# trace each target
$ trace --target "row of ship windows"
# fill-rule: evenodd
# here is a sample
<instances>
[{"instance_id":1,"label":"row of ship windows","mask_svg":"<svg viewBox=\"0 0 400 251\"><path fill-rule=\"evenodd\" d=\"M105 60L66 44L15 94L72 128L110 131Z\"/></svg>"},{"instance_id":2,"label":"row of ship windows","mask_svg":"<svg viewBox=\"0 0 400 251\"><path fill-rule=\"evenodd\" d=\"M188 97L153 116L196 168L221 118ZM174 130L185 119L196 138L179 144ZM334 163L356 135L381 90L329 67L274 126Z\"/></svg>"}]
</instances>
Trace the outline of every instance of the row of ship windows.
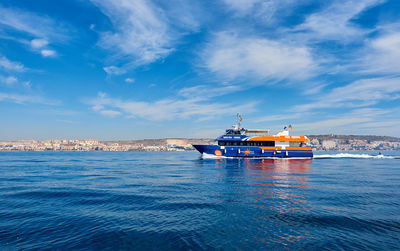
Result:
<instances>
[{"instance_id":1,"label":"row of ship windows","mask_svg":"<svg viewBox=\"0 0 400 251\"><path fill-rule=\"evenodd\" d=\"M241 132L239 131L228 131L227 130L226 135L241 135Z\"/></svg>"},{"instance_id":2,"label":"row of ship windows","mask_svg":"<svg viewBox=\"0 0 400 251\"><path fill-rule=\"evenodd\" d=\"M275 146L275 141L218 141L218 145L223 146Z\"/></svg>"}]
</instances>

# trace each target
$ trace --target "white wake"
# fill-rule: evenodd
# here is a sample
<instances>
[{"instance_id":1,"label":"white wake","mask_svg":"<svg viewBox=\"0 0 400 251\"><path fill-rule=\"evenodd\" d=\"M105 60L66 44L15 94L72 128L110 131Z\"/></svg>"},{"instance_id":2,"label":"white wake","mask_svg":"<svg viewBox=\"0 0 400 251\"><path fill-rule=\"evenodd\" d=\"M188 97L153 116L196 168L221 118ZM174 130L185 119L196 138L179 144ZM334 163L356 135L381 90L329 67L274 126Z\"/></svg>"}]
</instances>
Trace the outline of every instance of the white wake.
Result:
<instances>
[{"instance_id":1,"label":"white wake","mask_svg":"<svg viewBox=\"0 0 400 251\"><path fill-rule=\"evenodd\" d=\"M260 156L258 157L250 157L250 159L270 159L289 160L298 160L309 159L313 159L310 157L290 157L286 158L278 157L274 157ZM203 153L202 155L202 159L242 159L246 157L242 157L224 156L218 156L211 154Z\"/></svg>"},{"instance_id":2,"label":"white wake","mask_svg":"<svg viewBox=\"0 0 400 251\"><path fill-rule=\"evenodd\" d=\"M350 158L369 159L393 159L396 157L392 156L386 156L382 154L375 155L365 154L360 154L342 153L339 153L335 154L314 154L314 158L317 159L322 158L320 159L327 158Z\"/></svg>"},{"instance_id":3,"label":"white wake","mask_svg":"<svg viewBox=\"0 0 400 251\"><path fill-rule=\"evenodd\" d=\"M356 154L348 153L326 154L315 154L315 152L313 158L316 159L338 159L343 158L364 159L393 159L400 158L400 156L389 156L381 154L374 155L366 154ZM226 159L242 158L240 157L236 157L218 156L211 154L203 153L202 155L202 159L221 159L228 158ZM304 157L306 158L298 157L285 158L273 157L258 157L261 159L312 159L309 157Z\"/></svg>"},{"instance_id":4,"label":"white wake","mask_svg":"<svg viewBox=\"0 0 400 251\"><path fill-rule=\"evenodd\" d=\"M231 157L222 156L218 156L211 154L203 153L202 156L203 159L218 159L225 158L229 158Z\"/></svg>"}]
</instances>

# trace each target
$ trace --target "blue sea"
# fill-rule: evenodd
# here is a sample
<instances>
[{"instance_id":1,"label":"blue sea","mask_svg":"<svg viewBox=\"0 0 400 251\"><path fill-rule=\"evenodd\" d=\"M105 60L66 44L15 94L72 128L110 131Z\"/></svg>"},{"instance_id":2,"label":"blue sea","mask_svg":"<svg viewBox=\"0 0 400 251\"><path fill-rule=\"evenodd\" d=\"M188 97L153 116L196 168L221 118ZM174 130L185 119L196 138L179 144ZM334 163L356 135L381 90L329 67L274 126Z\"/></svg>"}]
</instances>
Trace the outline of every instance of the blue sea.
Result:
<instances>
[{"instance_id":1,"label":"blue sea","mask_svg":"<svg viewBox=\"0 0 400 251\"><path fill-rule=\"evenodd\" d=\"M263 250L400 250L400 158L399 153L341 153L317 153L313 160L257 159L203 159L199 153L193 152L173 153L105 152L1 152L0 160L0 250Z\"/></svg>"}]
</instances>

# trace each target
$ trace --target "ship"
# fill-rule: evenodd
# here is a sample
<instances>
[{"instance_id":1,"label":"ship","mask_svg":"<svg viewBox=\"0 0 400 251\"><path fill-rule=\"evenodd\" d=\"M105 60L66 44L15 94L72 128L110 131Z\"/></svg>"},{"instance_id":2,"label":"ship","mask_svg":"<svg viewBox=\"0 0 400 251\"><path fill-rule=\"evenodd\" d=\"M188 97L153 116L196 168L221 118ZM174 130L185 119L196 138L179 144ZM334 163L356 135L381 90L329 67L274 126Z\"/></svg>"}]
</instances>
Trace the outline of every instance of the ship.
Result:
<instances>
[{"instance_id":1,"label":"ship","mask_svg":"<svg viewBox=\"0 0 400 251\"><path fill-rule=\"evenodd\" d=\"M252 130L241 128L242 117L237 113L237 124L234 125L232 129L226 129L225 134L215 139L214 144L206 145L193 145L194 148L202 154L206 156L236 158L286 158L309 159L313 158L313 153L309 139L305 136L298 136L290 135L290 130L294 129L292 125L286 126L275 135L270 135L270 130L260 130L256 129Z\"/></svg>"}]
</instances>

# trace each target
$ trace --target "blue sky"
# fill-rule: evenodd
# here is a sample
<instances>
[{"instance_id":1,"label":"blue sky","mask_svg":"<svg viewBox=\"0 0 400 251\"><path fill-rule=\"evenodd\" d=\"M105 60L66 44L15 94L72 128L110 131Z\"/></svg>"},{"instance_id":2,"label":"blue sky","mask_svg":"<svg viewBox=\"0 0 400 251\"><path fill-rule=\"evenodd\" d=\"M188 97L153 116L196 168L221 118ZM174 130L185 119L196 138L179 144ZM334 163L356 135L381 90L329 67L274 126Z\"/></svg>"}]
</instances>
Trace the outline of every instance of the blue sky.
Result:
<instances>
[{"instance_id":1,"label":"blue sky","mask_svg":"<svg viewBox=\"0 0 400 251\"><path fill-rule=\"evenodd\" d=\"M75 139L91 138L103 140L178 137L216 137L233 124L236 112L242 113L244 127L277 130L290 123L294 126L293 134L366 134L400 136L400 2L395 0L322 1L270 0L218 0L212 1L182 0L61 0L55 1L1 0L0 8L0 140L33 139Z\"/></svg>"}]
</instances>

